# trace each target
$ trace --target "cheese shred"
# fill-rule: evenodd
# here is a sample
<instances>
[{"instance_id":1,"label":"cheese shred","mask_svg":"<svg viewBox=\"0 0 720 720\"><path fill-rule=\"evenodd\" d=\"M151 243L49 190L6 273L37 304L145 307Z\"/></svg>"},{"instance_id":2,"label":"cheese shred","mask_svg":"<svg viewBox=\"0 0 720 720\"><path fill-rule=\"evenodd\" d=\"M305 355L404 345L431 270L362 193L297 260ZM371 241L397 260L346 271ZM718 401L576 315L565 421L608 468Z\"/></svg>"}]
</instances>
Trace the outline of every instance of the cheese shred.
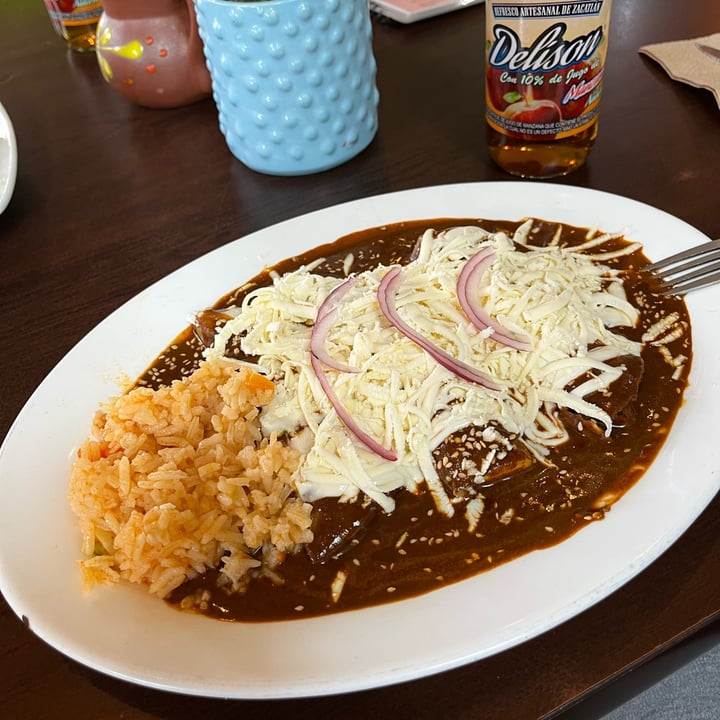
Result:
<instances>
[{"instance_id":1,"label":"cheese shred","mask_svg":"<svg viewBox=\"0 0 720 720\"><path fill-rule=\"evenodd\" d=\"M524 244L532 224L524 223L513 237L473 227L457 227L439 233L429 230L423 234L416 257L403 268L403 282L396 299L398 312L414 329L450 355L492 377L500 389L492 391L459 378L398 331L384 318L377 300L377 288L388 267L382 266L358 273L338 309L337 320L327 335L326 349L330 356L356 373L325 368L336 395L366 433L398 454L395 462L378 457L357 440L333 410L310 365L310 335L320 303L344 280L318 273L315 266L273 277L273 284L248 293L238 313L220 331L208 355L223 355L230 337L239 336L242 351L257 358L258 370L278 383L278 393L260 417L265 432L302 438L304 457L295 482L302 499L309 502L328 496L350 500L363 493L389 512L395 507L391 492L401 487L414 491L424 482L442 513L452 515L453 505L437 475L431 452L448 436L467 425L501 427L539 457L567 437L553 411L564 406L598 422L609 436L612 424L606 412L585 399L591 392L604 389L618 376L618 369L607 362L622 355L640 355L641 345L612 330L637 325L640 313L627 299L619 273L598 261L612 253L588 254L556 244L543 248ZM511 349L492 340L492 331L477 332L461 309L455 292L459 273L469 258L487 247L497 256L483 278L480 303L502 326L531 340L530 351ZM593 378L568 391L570 384L590 372ZM595 251L602 242L589 242L586 249Z\"/></svg>"}]
</instances>

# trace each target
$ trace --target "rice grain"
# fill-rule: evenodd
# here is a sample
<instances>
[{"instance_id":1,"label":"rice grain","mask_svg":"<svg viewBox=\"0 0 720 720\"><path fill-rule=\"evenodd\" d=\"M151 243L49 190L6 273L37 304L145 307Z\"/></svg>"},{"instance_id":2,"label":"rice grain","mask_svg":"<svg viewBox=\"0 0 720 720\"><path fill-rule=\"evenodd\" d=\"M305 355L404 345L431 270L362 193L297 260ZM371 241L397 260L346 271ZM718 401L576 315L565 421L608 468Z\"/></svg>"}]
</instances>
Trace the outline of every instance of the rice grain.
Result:
<instances>
[{"instance_id":1,"label":"rice grain","mask_svg":"<svg viewBox=\"0 0 720 720\"><path fill-rule=\"evenodd\" d=\"M84 559L80 561L84 587L124 580L145 585L151 593L164 598L182 583L211 568L219 568L223 579L236 590L252 567L273 567L284 555L311 540L310 505L298 499L292 479L301 455L274 437L264 438L260 430L258 409L270 401L275 389L269 380L247 368L221 358L204 361L192 375L156 390L138 387L105 403L95 416L91 434L78 451L70 478L70 504L79 521Z\"/></svg>"}]
</instances>

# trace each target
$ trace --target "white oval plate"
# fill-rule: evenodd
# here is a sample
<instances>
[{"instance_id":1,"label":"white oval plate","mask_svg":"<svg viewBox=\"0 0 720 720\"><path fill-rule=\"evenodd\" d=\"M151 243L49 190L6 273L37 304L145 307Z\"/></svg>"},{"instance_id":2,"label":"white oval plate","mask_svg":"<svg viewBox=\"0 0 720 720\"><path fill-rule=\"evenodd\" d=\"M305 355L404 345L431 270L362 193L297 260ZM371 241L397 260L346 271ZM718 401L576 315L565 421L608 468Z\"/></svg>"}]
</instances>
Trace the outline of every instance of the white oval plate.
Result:
<instances>
[{"instance_id":1,"label":"white oval plate","mask_svg":"<svg viewBox=\"0 0 720 720\"><path fill-rule=\"evenodd\" d=\"M651 207L605 193L560 185L505 182L464 184L418 189L359 200L306 215L248 235L192 262L139 294L94 329L61 361L30 398L11 429L0 452L0 479L3 501L0 511L0 588L14 611L45 641L72 658L105 673L148 686L198 695L234 698L276 698L330 694L380 686L424 676L487 657L548 630L603 599L650 564L680 536L718 491L720 462L716 438L719 402L720 335L717 331L720 285L688 297L693 322L695 358L686 402L664 448L647 474L615 505L605 520L591 525L556 547L534 552L491 571L418 598L322 618L263 624L233 624L182 614L135 587L122 585L82 594L76 562L80 554L80 537L66 500L71 451L85 438L98 403L118 391L117 377L137 376L186 324L186 317L247 280L264 266L356 230L404 220L441 217L479 217L514 220L528 216L621 232L645 245L651 259L708 239L683 222Z\"/></svg>"},{"instance_id":2,"label":"white oval plate","mask_svg":"<svg viewBox=\"0 0 720 720\"><path fill-rule=\"evenodd\" d=\"M13 125L4 107L0 103L0 214L5 210L13 194L17 175L17 145Z\"/></svg>"}]
</instances>

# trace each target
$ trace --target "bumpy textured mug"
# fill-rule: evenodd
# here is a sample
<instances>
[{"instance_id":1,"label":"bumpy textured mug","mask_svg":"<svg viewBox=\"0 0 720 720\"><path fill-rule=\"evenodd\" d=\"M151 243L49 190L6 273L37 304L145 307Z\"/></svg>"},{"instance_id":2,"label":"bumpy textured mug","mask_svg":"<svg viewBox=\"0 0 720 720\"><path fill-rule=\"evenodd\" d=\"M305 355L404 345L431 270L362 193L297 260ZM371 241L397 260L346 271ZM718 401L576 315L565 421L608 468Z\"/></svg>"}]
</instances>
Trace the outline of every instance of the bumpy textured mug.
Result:
<instances>
[{"instance_id":1,"label":"bumpy textured mug","mask_svg":"<svg viewBox=\"0 0 720 720\"><path fill-rule=\"evenodd\" d=\"M212 80L213 95L218 111L220 128L232 153L247 166L259 172L281 175L299 175L323 171L346 162L366 148L376 134L378 97L375 60L372 50L372 33L367 0L266 0L262 2L240 2L229 0L195 0L199 30Z\"/></svg>"}]
</instances>

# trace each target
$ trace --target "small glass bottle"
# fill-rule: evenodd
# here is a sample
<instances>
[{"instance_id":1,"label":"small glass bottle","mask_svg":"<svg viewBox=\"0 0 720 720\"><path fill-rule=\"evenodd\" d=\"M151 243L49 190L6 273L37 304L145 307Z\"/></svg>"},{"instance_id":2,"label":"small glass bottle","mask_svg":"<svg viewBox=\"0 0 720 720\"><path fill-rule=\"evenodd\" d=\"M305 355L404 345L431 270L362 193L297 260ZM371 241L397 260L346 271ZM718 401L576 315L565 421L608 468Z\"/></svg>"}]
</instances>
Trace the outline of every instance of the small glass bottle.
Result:
<instances>
[{"instance_id":1,"label":"small glass bottle","mask_svg":"<svg viewBox=\"0 0 720 720\"><path fill-rule=\"evenodd\" d=\"M560 2L525 0L510 2L486 0L486 115L488 151L495 163L508 172L522 177L543 178L563 175L579 167L586 161L597 136L599 107L607 49L611 0L567 0Z\"/></svg>"},{"instance_id":2,"label":"small glass bottle","mask_svg":"<svg viewBox=\"0 0 720 720\"><path fill-rule=\"evenodd\" d=\"M45 0L45 4L52 23L58 35L63 38L71 49L82 52L93 51L96 45L96 27L103 10L102 3L96 0Z\"/></svg>"}]
</instances>

